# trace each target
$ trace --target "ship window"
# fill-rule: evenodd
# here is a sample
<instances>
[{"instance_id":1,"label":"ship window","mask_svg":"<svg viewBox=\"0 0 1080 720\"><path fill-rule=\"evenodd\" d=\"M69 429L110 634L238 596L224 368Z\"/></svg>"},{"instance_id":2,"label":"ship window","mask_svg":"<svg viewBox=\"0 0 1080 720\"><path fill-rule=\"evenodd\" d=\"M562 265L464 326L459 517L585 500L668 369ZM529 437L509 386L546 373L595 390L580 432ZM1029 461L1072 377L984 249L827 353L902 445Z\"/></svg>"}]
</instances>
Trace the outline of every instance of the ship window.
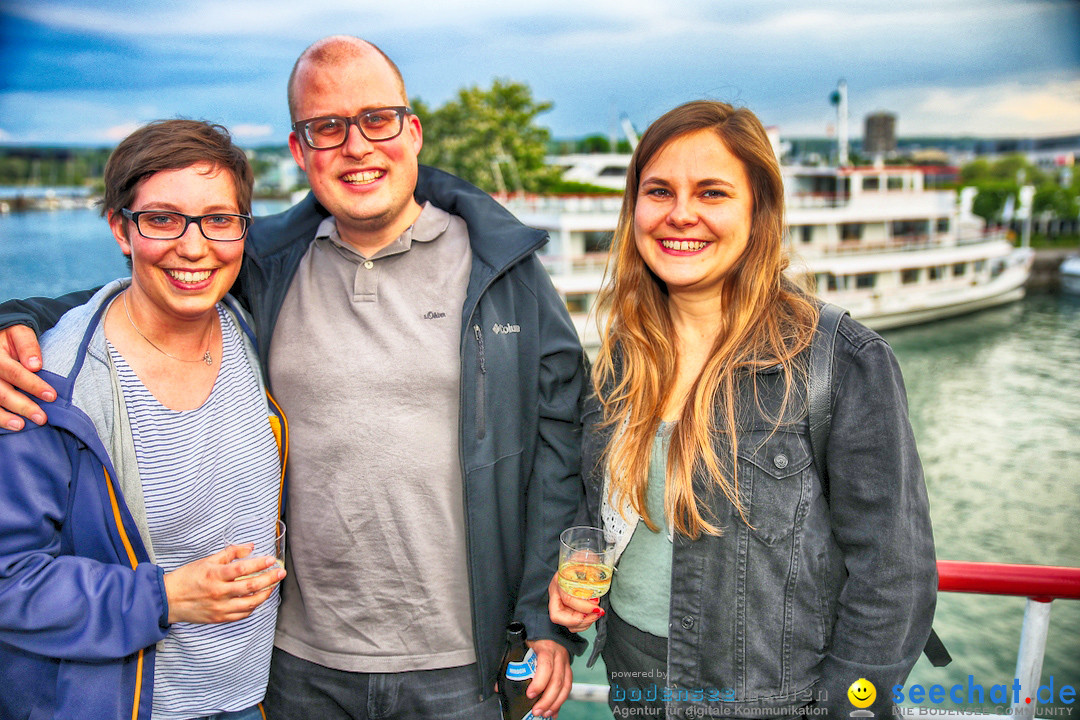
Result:
<instances>
[{"instance_id":1,"label":"ship window","mask_svg":"<svg viewBox=\"0 0 1080 720\"><path fill-rule=\"evenodd\" d=\"M627 167L619 166L605 166L599 173L600 176L609 177L624 177L627 173Z\"/></svg>"},{"instance_id":2,"label":"ship window","mask_svg":"<svg viewBox=\"0 0 1080 720\"><path fill-rule=\"evenodd\" d=\"M613 235L611 231L585 231L583 235L585 252L601 252L609 249Z\"/></svg>"},{"instance_id":3,"label":"ship window","mask_svg":"<svg viewBox=\"0 0 1080 720\"><path fill-rule=\"evenodd\" d=\"M912 284L919 281L920 273L920 268L909 268L901 270L901 282L904 284Z\"/></svg>"},{"instance_id":4,"label":"ship window","mask_svg":"<svg viewBox=\"0 0 1080 720\"><path fill-rule=\"evenodd\" d=\"M840 237L842 241L856 241L861 239L863 230L863 223L844 223L840 225Z\"/></svg>"},{"instance_id":5,"label":"ship window","mask_svg":"<svg viewBox=\"0 0 1080 720\"><path fill-rule=\"evenodd\" d=\"M977 260L974 264L974 271L977 273L981 273L985 268L986 260Z\"/></svg>"},{"instance_id":6,"label":"ship window","mask_svg":"<svg viewBox=\"0 0 1080 720\"><path fill-rule=\"evenodd\" d=\"M949 231L950 223L949 218L939 218L936 223L936 231L940 233L945 233Z\"/></svg>"},{"instance_id":7,"label":"ship window","mask_svg":"<svg viewBox=\"0 0 1080 720\"><path fill-rule=\"evenodd\" d=\"M565 299L566 306L569 312L574 313L584 313L588 311L589 301L589 294L568 294Z\"/></svg>"},{"instance_id":8,"label":"ship window","mask_svg":"<svg viewBox=\"0 0 1080 720\"><path fill-rule=\"evenodd\" d=\"M903 189L903 177L899 176L891 176L887 178L887 190L898 190Z\"/></svg>"},{"instance_id":9,"label":"ship window","mask_svg":"<svg viewBox=\"0 0 1080 720\"><path fill-rule=\"evenodd\" d=\"M966 273L967 267L967 263L958 263L953 265L953 275L956 277L962 276Z\"/></svg>"},{"instance_id":10,"label":"ship window","mask_svg":"<svg viewBox=\"0 0 1080 720\"><path fill-rule=\"evenodd\" d=\"M867 176L862 178L862 190L878 190L880 186L880 178L877 176Z\"/></svg>"},{"instance_id":11,"label":"ship window","mask_svg":"<svg viewBox=\"0 0 1080 720\"><path fill-rule=\"evenodd\" d=\"M891 223L892 236L895 238L914 239L928 234L929 224L929 220L896 220Z\"/></svg>"},{"instance_id":12,"label":"ship window","mask_svg":"<svg viewBox=\"0 0 1080 720\"><path fill-rule=\"evenodd\" d=\"M947 266L933 266L928 269L929 275L929 280L939 280L944 277Z\"/></svg>"},{"instance_id":13,"label":"ship window","mask_svg":"<svg viewBox=\"0 0 1080 720\"><path fill-rule=\"evenodd\" d=\"M877 275L873 273L868 273L864 274L860 274L856 275L856 287L862 289L871 289L875 287L876 283Z\"/></svg>"},{"instance_id":14,"label":"ship window","mask_svg":"<svg viewBox=\"0 0 1080 720\"><path fill-rule=\"evenodd\" d=\"M828 290L833 291L837 291L837 277L833 274L827 274L827 286Z\"/></svg>"},{"instance_id":15,"label":"ship window","mask_svg":"<svg viewBox=\"0 0 1080 720\"><path fill-rule=\"evenodd\" d=\"M813 226L805 225L803 226L799 226L800 238L802 243L806 244L811 242L813 238L812 227Z\"/></svg>"}]
</instances>

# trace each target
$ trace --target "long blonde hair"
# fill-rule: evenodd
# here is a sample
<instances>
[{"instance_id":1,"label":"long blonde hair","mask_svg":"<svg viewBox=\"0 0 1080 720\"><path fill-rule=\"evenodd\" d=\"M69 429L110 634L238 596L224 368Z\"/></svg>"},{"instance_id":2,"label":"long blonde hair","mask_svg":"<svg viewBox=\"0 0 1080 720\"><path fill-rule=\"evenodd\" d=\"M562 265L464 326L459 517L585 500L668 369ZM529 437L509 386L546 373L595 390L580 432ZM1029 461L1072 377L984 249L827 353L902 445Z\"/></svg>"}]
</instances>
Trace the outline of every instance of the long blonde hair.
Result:
<instances>
[{"instance_id":1,"label":"long blonde hair","mask_svg":"<svg viewBox=\"0 0 1080 720\"><path fill-rule=\"evenodd\" d=\"M743 163L752 189L752 223L747 246L726 277L721 292L723 312L712 351L687 397L673 431L667 467L665 510L674 530L694 539L703 533L718 535L723 531L707 504L695 494L693 478L698 473L712 481L746 523L748 514L740 497L737 472L736 397L740 376L752 380L756 370L780 364L784 367L784 397L775 422L778 428L806 366L795 358L810 344L818 313L812 299L782 275L788 261L783 249L784 209L782 174L765 130L753 112L718 102L698 101L679 106L656 120L642 136L630 164L621 212L613 243L606 283L598 298L604 339L593 368L592 382L604 409L604 424L612 431L605 457L610 476L609 496L624 496L652 530L658 528L647 513L648 463L664 404L675 383L677 352L665 285L650 271L635 247L634 222L640 178L645 167L671 140L702 129L714 130L729 151ZM731 455L722 459L713 448L718 435L727 437Z\"/></svg>"}]
</instances>

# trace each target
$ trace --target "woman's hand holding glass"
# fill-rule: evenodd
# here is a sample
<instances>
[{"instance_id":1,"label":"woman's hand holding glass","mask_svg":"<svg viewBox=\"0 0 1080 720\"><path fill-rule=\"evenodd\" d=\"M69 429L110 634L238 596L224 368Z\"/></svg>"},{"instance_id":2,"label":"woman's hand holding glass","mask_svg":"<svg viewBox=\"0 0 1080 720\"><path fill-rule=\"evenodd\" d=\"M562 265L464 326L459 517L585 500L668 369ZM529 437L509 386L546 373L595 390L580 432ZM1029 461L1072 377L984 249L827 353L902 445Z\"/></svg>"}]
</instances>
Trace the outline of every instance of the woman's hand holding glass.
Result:
<instances>
[{"instance_id":1,"label":"woman's hand holding glass","mask_svg":"<svg viewBox=\"0 0 1080 720\"><path fill-rule=\"evenodd\" d=\"M285 577L286 570L278 568L272 569L276 561L273 556L249 557L254 547L251 543L240 545L231 545L211 556L189 563L166 574L164 579L168 606L168 622L214 623L231 622L246 618L272 594L275 585Z\"/></svg>"},{"instance_id":2,"label":"woman's hand holding glass","mask_svg":"<svg viewBox=\"0 0 1080 720\"><path fill-rule=\"evenodd\" d=\"M565 627L572 632L582 632L604 615L605 611L599 605L599 598L585 599L573 597L562 590L558 583L558 576L556 572L549 585L549 616L552 622Z\"/></svg>"},{"instance_id":3,"label":"woman's hand holding glass","mask_svg":"<svg viewBox=\"0 0 1080 720\"><path fill-rule=\"evenodd\" d=\"M601 529L590 527L573 527L561 533L559 567L549 586L549 614L552 621L565 627L574 632L581 632L606 612L599 606L599 598L609 590L613 573L614 545L606 539Z\"/></svg>"}]
</instances>

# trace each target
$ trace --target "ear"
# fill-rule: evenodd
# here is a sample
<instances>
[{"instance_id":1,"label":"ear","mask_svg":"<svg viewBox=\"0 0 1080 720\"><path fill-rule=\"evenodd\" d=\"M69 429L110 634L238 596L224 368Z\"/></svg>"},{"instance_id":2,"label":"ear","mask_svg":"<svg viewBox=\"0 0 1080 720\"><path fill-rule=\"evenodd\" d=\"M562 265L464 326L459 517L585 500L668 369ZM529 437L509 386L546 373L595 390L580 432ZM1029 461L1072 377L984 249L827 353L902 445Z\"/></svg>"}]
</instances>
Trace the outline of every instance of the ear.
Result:
<instances>
[{"instance_id":1,"label":"ear","mask_svg":"<svg viewBox=\"0 0 1080 720\"><path fill-rule=\"evenodd\" d=\"M408 126L408 132L414 146L414 152L418 155L423 147L423 134L421 122L418 116L414 115L407 116Z\"/></svg>"},{"instance_id":2,"label":"ear","mask_svg":"<svg viewBox=\"0 0 1080 720\"><path fill-rule=\"evenodd\" d=\"M303 150L303 146L302 142L297 135L295 131L292 131L289 136L289 147L294 160L301 169L302 171L306 172L306 165Z\"/></svg>"},{"instance_id":3,"label":"ear","mask_svg":"<svg viewBox=\"0 0 1080 720\"><path fill-rule=\"evenodd\" d=\"M130 258L132 255L132 247L126 231L125 219L121 213L112 210L108 210L107 217L110 228L123 254Z\"/></svg>"}]
</instances>

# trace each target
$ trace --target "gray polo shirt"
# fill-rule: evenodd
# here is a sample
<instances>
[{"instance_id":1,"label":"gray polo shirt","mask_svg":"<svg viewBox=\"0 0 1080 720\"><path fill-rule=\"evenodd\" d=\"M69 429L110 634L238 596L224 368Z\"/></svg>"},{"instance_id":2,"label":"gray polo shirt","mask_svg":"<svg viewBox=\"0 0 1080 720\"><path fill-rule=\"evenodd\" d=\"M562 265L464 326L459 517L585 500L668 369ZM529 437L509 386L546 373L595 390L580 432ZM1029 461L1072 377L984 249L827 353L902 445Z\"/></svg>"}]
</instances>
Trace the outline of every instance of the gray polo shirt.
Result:
<instances>
[{"instance_id":1,"label":"gray polo shirt","mask_svg":"<svg viewBox=\"0 0 1080 720\"><path fill-rule=\"evenodd\" d=\"M459 454L460 320L472 260L465 221L427 204L412 227L390 245L367 259L340 239L333 217L322 222L288 289L271 342L269 372L272 388L288 419L291 433L287 514L288 576L284 582L275 645L291 654L328 667L355 672L395 672L452 667L475 663L468 579L463 491Z\"/></svg>"}]
</instances>

